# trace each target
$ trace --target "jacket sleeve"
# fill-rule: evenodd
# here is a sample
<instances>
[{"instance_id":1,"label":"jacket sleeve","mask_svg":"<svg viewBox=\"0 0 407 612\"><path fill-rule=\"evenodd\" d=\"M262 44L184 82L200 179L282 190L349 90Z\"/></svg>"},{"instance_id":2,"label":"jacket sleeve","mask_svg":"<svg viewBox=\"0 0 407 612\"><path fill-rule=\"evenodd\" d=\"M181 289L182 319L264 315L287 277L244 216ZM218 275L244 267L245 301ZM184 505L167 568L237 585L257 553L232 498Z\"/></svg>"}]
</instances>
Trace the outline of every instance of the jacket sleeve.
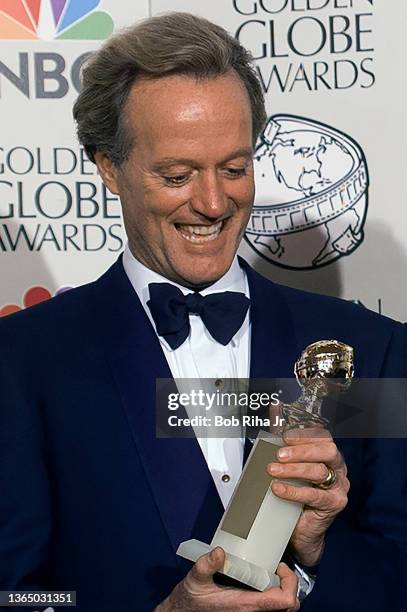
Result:
<instances>
[{"instance_id":1,"label":"jacket sleeve","mask_svg":"<svg viewBox=\"0 0 407 612\"><path fill-rule=\"evenodd\" d=\"M44 433L33 394L25 383L24 376L17 368L11 355L15 352L4 350L10 347L10 342L6 347L1 342L0 362L0 590L47 590L46 563L52 528L50 490L45 460L44 443Z\"/></svg>"},{"instance_id":2,"label":"jacket sleeve","mask_svg":"<svg viewBox=\"0 0 407 612\"><path fill-rule=\"evenodd\" d=\"M315 587L303 604L302 609L307 612L342 612L353 607L363 612L382 612L386 610L401 612L406 609L407 559L407 445L406 438L357 440L352 442L361 445L363 484L352 513L345 512L337 517L327 534L325 550L318 571ZM381 375L386 378L407 378L407 329L400 325L396 325L384 359Z\"/></svg>"}]
</instances>

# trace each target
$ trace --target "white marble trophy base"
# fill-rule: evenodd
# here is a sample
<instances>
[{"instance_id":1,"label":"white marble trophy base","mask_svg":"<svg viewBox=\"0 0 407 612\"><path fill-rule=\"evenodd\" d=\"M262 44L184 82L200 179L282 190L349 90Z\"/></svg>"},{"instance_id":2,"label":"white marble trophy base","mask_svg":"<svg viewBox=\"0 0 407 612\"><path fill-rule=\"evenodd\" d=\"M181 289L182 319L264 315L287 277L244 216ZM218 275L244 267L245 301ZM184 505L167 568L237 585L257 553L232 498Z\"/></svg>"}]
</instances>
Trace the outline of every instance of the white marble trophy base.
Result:
<instances>
[{"instance_id":1,"label":"white marble trophy base","mask_svg":"<svg viewBox=\"0 0 407 612\"><path fill-rule=\"evenodd\" d=\"M276 460L276 453L281 445L281 440L271 438L269 433L260 431L234 492L210 545L195 540L191 540L181 543L177 551L180 556L194 562L202 555L219 546L223 548L226 554L226 561L220 573L224 574L259 591L263 591L279 584L279 579L275 572L285 550L302 510L302 505L296 502L282 500L273 494L270 485L273 480L265 470L266 464ZM300 485L305 484L290 479L290 484Z\"/></svg>"},{"instance_id":2,"label":"white marble trophy base","mask_svg":"<svg viewBox=\"0 0 407 612\"><path fill-rule=\"evenodd\" d=\"M259 591L264 591L274 586L279 586L280 580L276 574L268 572L265 568L261 568L230 553L226 553L225 562L223 567L221 573ZM195 563L200 556L208 553L216 547L215 545L209 545L195 539L181 543L177 551L178 555Z\"/></svg>"}]
</instances>

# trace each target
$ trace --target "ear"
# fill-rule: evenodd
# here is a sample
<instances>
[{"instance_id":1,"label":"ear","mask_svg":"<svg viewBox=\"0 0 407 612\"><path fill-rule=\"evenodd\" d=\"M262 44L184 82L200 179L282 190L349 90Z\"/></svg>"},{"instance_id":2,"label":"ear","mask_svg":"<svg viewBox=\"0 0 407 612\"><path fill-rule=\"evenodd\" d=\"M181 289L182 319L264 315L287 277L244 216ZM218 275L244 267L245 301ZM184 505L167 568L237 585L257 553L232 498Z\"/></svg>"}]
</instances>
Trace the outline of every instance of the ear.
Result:
<instances>
[{"instance_id":1,"label":"ear","mask_svg":"<svg viewBox=\"0 0 407 612\"><path fill-rule=\"evenodd\" d=\"M107 154L99 151L94 154L96 164L100 175L104 183L110 192L117 195L119 192L117 178L118 170Z\"/></svg>"}]
</instances>

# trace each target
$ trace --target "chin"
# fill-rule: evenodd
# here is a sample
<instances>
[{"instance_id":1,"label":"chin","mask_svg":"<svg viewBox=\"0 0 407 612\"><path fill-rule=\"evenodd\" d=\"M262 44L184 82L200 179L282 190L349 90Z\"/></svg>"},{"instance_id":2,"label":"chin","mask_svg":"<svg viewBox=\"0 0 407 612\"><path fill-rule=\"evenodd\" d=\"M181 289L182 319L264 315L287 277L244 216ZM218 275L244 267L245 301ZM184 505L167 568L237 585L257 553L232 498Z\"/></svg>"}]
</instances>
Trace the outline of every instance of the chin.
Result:
<instances>
[{"instance_id":1,"label":"chin","mask_svg":"<svg viewBox=\"0 0 407 612\"><path fill-rule=\"evenodd\" d=\"M169 256L167 260L167 270L172 269L172 277L174 281L186 286L195 287L203 287L214 283L226 274L232 264L235 252L230 252L226 253L221 253L208 254L200 253L193 256L185 254L182 256L177 252L174 257Z\"/></svg>"},{"instance_id":2,"label":"chin","mask_svg":"<svg viewBox=\"0 0 407 612\"><path fill-rule=\"evenodd\" d=\"M203 288L216 282L226 273L230 266L226 266L216 270L210 269L206 274L201 272L197 275L196 271L183 271L184 273L178 275L181 280L181 284L192 287L199 287Z\"/></svg>"}]
</instances>

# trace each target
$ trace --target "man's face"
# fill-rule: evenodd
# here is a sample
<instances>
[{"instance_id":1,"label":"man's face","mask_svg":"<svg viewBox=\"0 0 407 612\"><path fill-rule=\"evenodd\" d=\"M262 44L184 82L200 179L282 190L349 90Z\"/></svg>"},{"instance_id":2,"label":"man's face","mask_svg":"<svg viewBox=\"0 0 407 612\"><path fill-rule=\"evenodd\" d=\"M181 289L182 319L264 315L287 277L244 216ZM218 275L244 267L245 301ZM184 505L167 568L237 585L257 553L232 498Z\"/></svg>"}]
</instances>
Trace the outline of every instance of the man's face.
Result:
<instances>
[{"instance_id":1,"label":"man's face","mask_svg":"<svg viewBox=\"0 0 407 612\"><path fill-rule=\"evenodd\" d=\"M207 285L216 281L229 269L247 224L254 196L252 153L252 121L249 97L243 85L234 72L220 77L198 81L194 78L183 76L170 76L155 80L141 80L134 85L127 102L125 124L136 139L129 158L120 168L114 167L106 157L99 153L97 159L99 169L110 190L121 197L124 221L131 251L146 266L171 280L184 285L196 287Z\"/></svg>"}]
</instances>

